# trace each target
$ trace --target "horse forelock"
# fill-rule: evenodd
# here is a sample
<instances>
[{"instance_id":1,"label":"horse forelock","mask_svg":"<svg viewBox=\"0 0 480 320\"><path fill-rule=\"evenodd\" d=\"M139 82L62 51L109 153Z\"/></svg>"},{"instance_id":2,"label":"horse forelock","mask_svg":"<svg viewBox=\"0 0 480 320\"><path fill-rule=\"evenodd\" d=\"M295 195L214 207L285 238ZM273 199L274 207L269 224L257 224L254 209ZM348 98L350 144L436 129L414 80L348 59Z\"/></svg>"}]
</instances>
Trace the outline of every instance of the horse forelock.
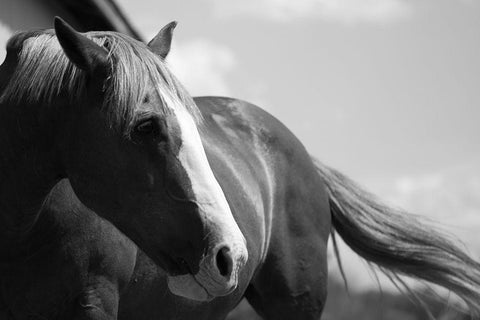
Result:
<instances>
[{"instance_id":1,"label":"horse forelock","mask_svg":"<svg viewBox=\"0 0 480 320\"><path fill-rule=\"evenodd\" d=\"M116 32L91 32L84 34L99 45L106 48L111 66L110 72L104 83L103 92L103 105L111 125L129 131L139 107L147 94L147 90L153 86L162 103L155 107L155 112L165 113L174 108L185 108L190 113L197 123L201 123L201 115L193 100L186 90L169 70L161 58L154 54L146 45L127 36ZM0 102L8 101L18 104L22 102L51 105L58 96L63 93L70 98L73 103L85 93L87 73L73 65L64 53L54 33L50 30L39 32L18 33L11 38L7 47L18 46L17 65L0 98Z\"/></svg>"}]
</instances>

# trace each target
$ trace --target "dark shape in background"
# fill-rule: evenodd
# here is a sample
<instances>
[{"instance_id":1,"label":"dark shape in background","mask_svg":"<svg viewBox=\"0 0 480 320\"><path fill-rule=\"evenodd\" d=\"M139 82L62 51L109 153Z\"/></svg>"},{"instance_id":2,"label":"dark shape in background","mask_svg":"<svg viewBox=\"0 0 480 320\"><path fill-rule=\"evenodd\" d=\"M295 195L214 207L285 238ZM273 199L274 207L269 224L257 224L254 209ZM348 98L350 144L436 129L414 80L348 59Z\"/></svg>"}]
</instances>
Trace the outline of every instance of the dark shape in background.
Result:
<instances>
[{"instance_id":1,"label":"dark shape in background","mask_svg":"<svg viewBox=\"0 0 480 320\"><path fill-rule=\"evenodd\" d=\"M122 11L114 1L110 0L84 0L80 1L76 0L48 0L62 7L69 12L74 19L81 25L82 31L101 30L109 30L116 31L127 34L139 40L142 38L130 23Z\"/></svg>"},{"instance_id":2,"label":"dark shape in background","mask_svg":"<svg viewBox=\"0 0 480 320\"><path fill-rule=\"evenodd\" d=\"M113 0L44 0L40 1L32 0L0 0L0 22L14 31L35 28L52 28L53 17L57 15L62 17L78 30L83 31L105 30L122 32L142 41L142 38L129 21L123 12Z\"/></svg>"}]
</instances>

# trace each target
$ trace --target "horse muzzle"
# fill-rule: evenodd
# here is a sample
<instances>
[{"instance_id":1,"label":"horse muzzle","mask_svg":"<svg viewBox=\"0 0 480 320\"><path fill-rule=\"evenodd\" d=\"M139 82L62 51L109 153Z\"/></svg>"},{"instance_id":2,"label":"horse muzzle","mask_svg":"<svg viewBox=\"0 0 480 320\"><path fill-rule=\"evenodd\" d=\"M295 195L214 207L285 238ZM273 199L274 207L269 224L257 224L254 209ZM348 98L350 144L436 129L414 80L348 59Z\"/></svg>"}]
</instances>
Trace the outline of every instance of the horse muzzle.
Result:
<instances>
[{"instance_id":1,"label":"horse muzzle","mask_svg":"<svg viewBox=\"0 0 480 320\"><path fill-rule=\"evenodd\" d=\"M217 297L225 296L233 292L238 286L239 278L239 274L246 263L248 259L248 255L245 243L234 246L228 246L224 244L217 245L210 253L201 260L200 265L199 272L194 275L189 274L176 276L168 276L168 287L173 294L197 301L209 301Z\"/></svg>"}]
</instances>

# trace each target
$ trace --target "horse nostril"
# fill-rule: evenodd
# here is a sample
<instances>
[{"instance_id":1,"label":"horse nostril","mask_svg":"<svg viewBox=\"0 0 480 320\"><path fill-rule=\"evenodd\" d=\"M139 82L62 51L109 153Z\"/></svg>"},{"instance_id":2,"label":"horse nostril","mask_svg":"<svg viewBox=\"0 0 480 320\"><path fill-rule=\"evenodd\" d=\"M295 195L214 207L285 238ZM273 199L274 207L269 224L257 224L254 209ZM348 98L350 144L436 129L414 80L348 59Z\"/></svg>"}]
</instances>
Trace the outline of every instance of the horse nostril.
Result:
<instances>
[{"instance_id":1,"label":"horse nostril","mask_svg":"<svg viewBox=\"0 0 480 320\"><path fill-rule=\"evenodd\" d=\"M233 266L233 262L230 254L229 253L230 250L226 247L222 247L217 253L216 258L216 262L217 270L218 268L220 274L225 277L229 277L232 271Z\"/></svg>"}]
</instances>

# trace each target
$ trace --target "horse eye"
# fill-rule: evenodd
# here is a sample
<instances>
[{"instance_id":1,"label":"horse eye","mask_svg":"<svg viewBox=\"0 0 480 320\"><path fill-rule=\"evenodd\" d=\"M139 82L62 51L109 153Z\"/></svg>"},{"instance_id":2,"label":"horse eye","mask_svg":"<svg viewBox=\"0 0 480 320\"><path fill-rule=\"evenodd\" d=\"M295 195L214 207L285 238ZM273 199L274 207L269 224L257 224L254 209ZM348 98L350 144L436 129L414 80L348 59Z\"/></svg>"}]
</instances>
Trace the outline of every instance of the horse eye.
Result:
<instances>
[{"instance_id":1,"label":"horse eye","mask_svg":"<svg viewBox=\"0 0 480 320\"><path fill-rule=\"evenodd\" d=\"M156 128L155 123L152 119L148 119L148 120L143 121L136 125L135 130L135 132L140 133L138 134L146 135L154 133Z\"/></svg>"}]
</instances>

